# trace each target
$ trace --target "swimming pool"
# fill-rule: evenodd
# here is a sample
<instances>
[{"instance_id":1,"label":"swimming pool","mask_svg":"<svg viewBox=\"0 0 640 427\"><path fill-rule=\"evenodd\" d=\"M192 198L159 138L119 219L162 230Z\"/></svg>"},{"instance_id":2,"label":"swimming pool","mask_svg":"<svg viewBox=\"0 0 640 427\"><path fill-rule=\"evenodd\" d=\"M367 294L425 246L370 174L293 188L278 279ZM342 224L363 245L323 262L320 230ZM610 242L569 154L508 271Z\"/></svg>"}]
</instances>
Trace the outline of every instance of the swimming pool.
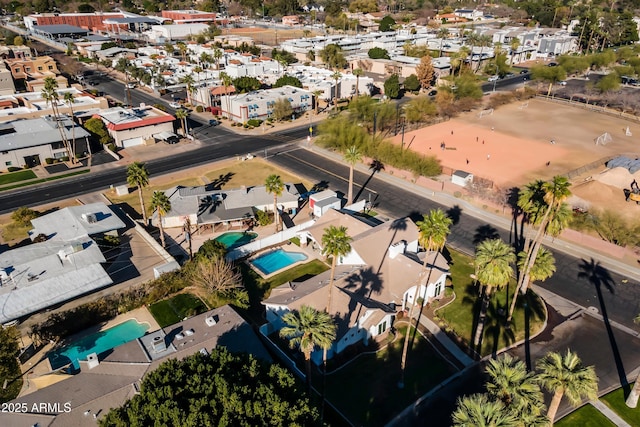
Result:
<instances>
[{"instance_id":1,"label":"swimming pool","mask_svg":"<svg viewBox=\"0 0 640 427\"><path fill-rule=\"evenodd\" d=\"M250 242L255 239L258 235L257 233L249 232L227 232L213 239L220 242L225 245L228 250L244 245Z\"/></svg>"},{"instance_id":2,"label":"swimming pool","mask_svg":"<svg viewBox=\"0 0 640 427\"><path fill-rule=\"evenodd\" d=\"M99 354L140 337L144 335L149 328L149 325L145 323L139 323L136 319L131 319L103 331L94 333L49 353L48 356L52 369L57 369L69 363L71 363L75 370L79 370L79 360L85 359L89 354L94 353Z\"/></svg>"},{"instance_id":3,"label":"swimming pool","mask_svg":"<svg viewBox=\"0 0 640 427\"><path fill-rule=\"evenodd\" d=\"M297 262L305 260L309 258L304 254L295 252L287 252L282 249L279 249L260 256L249 262L264 274L268 275L285 268Z\"/></svg>"}]
</instances>

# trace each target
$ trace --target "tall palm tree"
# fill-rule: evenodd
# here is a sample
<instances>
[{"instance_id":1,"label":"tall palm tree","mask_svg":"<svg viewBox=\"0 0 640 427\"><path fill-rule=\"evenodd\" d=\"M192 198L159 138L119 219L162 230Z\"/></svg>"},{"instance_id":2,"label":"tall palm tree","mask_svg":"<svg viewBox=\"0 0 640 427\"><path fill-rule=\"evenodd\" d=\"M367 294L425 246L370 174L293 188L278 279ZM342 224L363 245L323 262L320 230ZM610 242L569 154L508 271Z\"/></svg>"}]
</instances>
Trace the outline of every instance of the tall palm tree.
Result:
<instances>
[{"instance_id":1,"label":"tall palm tree","mask_svg":"<svg viewBox=\"0 0 640 427\"><path fill-rule=\"evenodd\" d=\"M507 285L513 273L513 268L511 264L515 262L516 258L513 248L499 238L497 239L485 240L477 246L475 264L477 281L484 287L484 293L482 300L479 319L473 342L475 346L480 343L484 331L485 319L489 301L493 290L497 288L501 288Z\"/></svg>"},{"instance_id":2,"label":"tall palm tree","mask_svg":"<svg viewBox=\"0 0 640 427\"><path fill-rule=\"evenodd\" d=\"M426 250L425 258L422 270L426 270L429 253L435 250L440 251L443 249L450 231L450 227L453 221L440 209L430 210L429 215L423 215L423 220L416 223L419 230L419 242ZM401 378L399 383L401 387L404 385L404 376L406 365L406 359L408 352L408 346L411 326L414 310L417 304L418 298L417 294L422 283L418 282L409 313L409 324L403 346L403 350L401 360ZM429 285L432 269L430 269L425 283L425 287Z\"/></svg>"},{"instance_id":3,"label":"tall palm tree","mask_svg":"<svg viewBox=\"0 0 640 427\"><path fill-rule=\"evenodd\" d=\"M529 249L527 249L528 254L526 263L524 269L520 272L518 284L516 289L523 290L523 283L530 283L531 270L534 264L542 243L545 234L548 230L550 222L553 222L561 211L565 201L572 193L569 189L571 184L565 176L555 176L552 181L543 183L538 193L538 200L531 204L538 217L542 211L544 212L539 220L538 229ZM562 229L559 223L555 223L551 231L559 233ZM539 200L541 194L542 201ZM523 203L521 207L526 205Z\"/></svg>"},{"instance_id":4,"label":"tall palm tree","mask_svg":"<svg viewBox=\"0 0 640 427\"><path fill-rule=\"evenodd\" d=\"M202 52L199 58L200 63L203 68L207 69L210 67L212 60L212 55L206 52Z\"/></svg>"},{"instance_id":5,"label":"tall palm tree","mask_svg":"<svg viewBox=\"0 0 640 427\"><path fill-rule=\"evenodd\" d=\"M322 251L323 255L332 257L331 264L331 269L327 304L325 312L331 313L331 309L332 291L335 274L335 270L338 258L347 255L351 250L351 244L352 238L348 235L346 227L342 226L337 227L332 225L325 229L322 238Z\"/></svg>"},{"instance_id":6,"label":"tall palm tree","mask_svg":"<svg viewBox=\"0 0 640 427\"><path fill-rule=\"evenodd\" d=\"M510 44L510 48L511 58L510 63L513 67L514 61L514 57L520 45L520 41L517 37L513 37L511 40Z\"/></svg>"},{"instance_id":7,"label":"tall palm tree","mask_svg":"<svg viewBox=\"0 0 640 427\"><path fill-rule=\"evenodd\" d=\"M219 48L214 48L212 56L216 64L216 70L220 70L220 61L224 55L222 50Z\"/></svg>"},{"instance_id":8,"label":"tall palm tree","mask_svg":"<svg viewBox=\"0 0 640 427\"><path fill-rule=\"evenodd\" d=\"M200 72L201 74L204 70L201 66L197 66L192 70L196 73L196 77L197 81L196 80L197 87L200 87ZM200 92L200 98L199 102L202 104L203 104L202 100L202 96Z\"/></svg>"},{"instance_id":9,"label":"tall palm tree","mask_svg":"<svg viewBox=\"0 0 640 427\"><path fill-rule=\"evenodd\" d=\"M335 81L335 90L334 95L335 93L334 103L334 107L337 112L337 106L339 97L338 88L339 81L342 76L342 75L339 71L335 71L332 75L332 77Z\"/></svg>"},{"instance_id":10,"label":"tall palm tree","mask_svg":"<svg viewBox=\"0 0 640 427\"><path fill-rule=\"evenodd\" d=\"M72 92L65 92L63 96L64 101L66 102L70 109L71 122L72 126L71 128L72 132L71 152L73 156L70 159L72 163L75 163L76 155L76 148L75 129L75 125L73 105L76 102Z\"/></svg>"},{"instance_id":11,"label":"tall palm tree","mask_svg":"<svg viewBox=\"0 0 640 427\"><path fill-rule=\"evenodd\" d=\"M555 259L552 253L544 247L541 247L530 273L530 282L544 281L552 276L556 272ZM517 299L520 294L516 288L513 295L506 324L509 324L512 318L516 305ZM527 252L521 251L518 255L517 267L521 271L524 269L527 258ZM526 283L523 287L525 293L530 283Z\"/></svg>"},{"instance_id":12,"label":"tall palm tree","mask_svg":"<svg viewBox=\"0 0 640 427\"><path fill-rule=\"evenodd\" d=\"M568 349L564 355L554 352L549 353L539 360L536 366L540 372L537 377L543 387L554 395L548 409L547 415L552 426L562 398L566 396L573 407L579 405L584 397L591 399L597 398L598 384L598 379L593 366L585 367L577 355Z\"/></svg>"},{"instance_id":13,"label":"tall palm tree","mask_svg":"<svg viewBox=\"0 0 640 427\"><path fill-rule=\"evenodd\" d=\"M151 207L153 210L157 210L158 216L158 223L160 234L161 242L163 249L165 246L165 241L163 225L163 218L171 209L171 203L169 199L164 192L160 191L154 191L151 202Z\"/></svg>"},{"instance_id":14,"label":"tall palm tree","mask_svg":"<svg viewBox=\"0 0 640 427\"><path fill-rule=\"evenodd\" d=\"M503 403L506 409L518 419L523 427L530 427L535 425L546 426L548 421L542 412L545 410L544 397L536 378L535 373L528 371L525 363L506 353L499 358L490 360L486 370L490 380L485 384L490 397Z\"/></svg>"},{"instance_id":15,"label":"tall palm tree","mask_svg":"<svg viewBox=\"0 0 640 427\"><path fill-rule=\"evenodd\" d=\"M318 115L319 113L319 109L320 95L321 95L325 92L321 90L316 90L312 92L315 100L315 114Z\"/></svg>"},{"instance_id":16,"label":"tall palm tree","mask_svg":"<svg viewBox=\"0 0 640 427\"><path fill-rule=\"evenodd\" d=\"M311 354L316 346L324 350L330 348L336 337L336 326L329 313L323 311L319 311L309 306L303 305L300 310L286 313L282 318L285 325L280 331L280 336L284 338L288 338L291 348L298 347L304 356L306 368L306 381L309 392L311 390Z\"/></svg>"},{"instance_id":17,"label":"tall palm tree","mask_svg":"<svg viewBox=\"0 0 640 427\"><path fill-rule=\"evenodd\" d=\"M186 138L187 134L186 120L189 115L189 111L183 108L180 108L176 110L175 114L176 118L180 120L180 122L183 134Z\"/></svg>"},{"instance_id":18,"label":"tall palm tree","mask_svg":"<svg viewBox=\"0 0 640 427\"><path fill-rule=\"evenodd\" d=\"M134 162L128 166L127 171L127 183L132 186L136 186L138 191L139 199L144 223L146 224L147 220L146 211L142 192L143 188L149 185L149 173L147 168L145 164L140 162Z\"/></svg>"},{"instance_id":19,"label":"tall palm tree","mask_svg":"<svg viewBox=\"0 0 640 427\"><path fill-rule=\"evenodd\" d=\"M347 204L353 203L353 179L354 165L362 159L362 154L358 148L354 144L345 151L344 159L349 165L349 183L347 200Z\"/></svg>"},{"instance_id":20,"label":"tall palm tree","mask_svg":"<svg viewBox=\"0 0 640 427\"><path fill-rule=\"evenodd\" d=\"M278 197L282 195L284 188L284 184L280 176L275 174L267 176L265 183L265 188L268 193L273 194L274 198L274 203L273 207L274 213L274 222L276 226L276 232L279 228L279 214L277 206L277 201Z\"/></svg>"},{"instance_id":21,"label":"tall palm tree","mask_svg":"<svg viewBox=\"0 0 640 427\"><path fill-rule=\"evenodd\" d=\"M352 71L353 75L356 76L356 95L355 93L356 99L359 95L359 79L363 74L364 76L364 72L361 68L357 68Z\"/></svg>"},{"instance_id":22,"label":"tall palm tree","mask_svg":"<svg viewBox=\"0 0 640 427\"><path fill-rule=\"evenodd\" d=\"M475 394L475 395L458 398L456 409L452 415L453 427L518 427L518 421L514 415L507 410L501 401L490 400L486 394Z\"/></svg>"},{"instance_id":23,"label":"tall palm tree","mask_svg":"<svg viewBox=\"0 0 640 427\"><path fill-rule=\"evenodd\" d=\"M443 44L445 37L446 39L449 35L449 30L445 27L440 27L437 33L437 36L440 40L440 42L439 57L442 57Z\"/></svg>"},{"instance_id":24,"label":"tall palm tree","mask_svg":"<svg viewBox=\"0 0 640 427\"><path fill-rule=\"evenodd\" d=\"M186 88L187 96L187 101L189 104L193 104L192 97L193 92L195 92L195 81L191 75L186 75L180 79L181 83L185 84Z\"/></svg>"},{"instance_id":25,"label":"tall palm tree","mask_svg":"<svg viewBox=\"0 0 640 427\"><path fill-rule=\"evenodd\" d=\"M51 104L53 115L63 144L66 149L68 157L73 161L73 154L66 134L66 130L61 118L59 110L59 102L58 83L56 79L52 77L46 77L44 80L44 84L41 95L47 104Z\"/></svg>"},{"instance_id":26,"label":"tall palm tree","mask_svg":"<svg viewBox=\"0 0 640 427\"><path fill-rule=\"evenodd\" d=\"M233 82L232 78L228 74L224 72L220 72L220 78L225 89L225 94L227 106L227 116L230 120L231 118L230 103L230 99L228 89L232 84Z\"/></svg>"},{"instance_id":27,"label":"tall palm tree","mask_svg":"<svg viewBox=\"0 0 640 427\"><path fill-rule=\"evenodd\" d=\"M631 408L637 408L638 401L640 394L640 372L636 378L634 386L626 400L626 405ZM635 323L640 323L640 313L634 320Z\"/></svg>"},{"instance_id":28,"label":"tall palm tree","mask_svg":"<svg viewBox=\"0 0 640 427\"><path fill-rule=\"evenodd\" d=\"M186 61L186 57L188 50L188 49L187 45L183 42L177 42L176 45L177 48L180 53L182 61Z\"/></svg>"}]
</instances>

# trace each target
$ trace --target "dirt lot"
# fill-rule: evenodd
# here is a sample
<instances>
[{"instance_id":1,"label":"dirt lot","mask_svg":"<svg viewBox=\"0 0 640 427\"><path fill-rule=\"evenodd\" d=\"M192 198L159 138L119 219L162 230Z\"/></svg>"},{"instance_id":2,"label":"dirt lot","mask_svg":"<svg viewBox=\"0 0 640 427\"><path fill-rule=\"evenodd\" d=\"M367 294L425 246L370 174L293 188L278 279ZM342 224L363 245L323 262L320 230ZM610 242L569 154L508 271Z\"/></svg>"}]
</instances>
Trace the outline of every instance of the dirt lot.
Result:
<instances>
[{"instance_id":1,"label":"dirt lot","mask_svg":"<svg viewBox=\"0 0 640 427\"><path fill-rule=\"evenodd\" d=\"M303 30L299 29L293 29L289 30L252 27L253 28L236 28L226 29L223 31L223 35L230 34L251 36L254 40L256 44L264 44L276 47L281 42L287 40L300 38L304 37ZM309 37L314 37L318 33L312 31Z\"/></svg>"},{"instance_id":2,"label":"dirt lot","mask_svg":"<svg viewBox=\"0 0 640 427\"><path fill-rule=\"evenodd\" d=\"M477 111L437 125L406 133L404 137L405 147L411 142L410 149L438 157L444 167L471 172L476 176L492 180L501 188L524 184L534 179L547 179L558 174L562 174L607 157L622 154L633 156L640 152L636 146L640 128L639 124L582 109L540 100L530 100L528 104L516 103L501 107L491 114L479 118ZM640 206L625 202L621 189L598 181L594 177L607 168L603 165L574 180L573 192L582 200L575 198L575 203L581 202L588 207L615 209L630 218L637 218L640 213ZM609 132L614 140L604 146L595 144L593 140L605 132ZM627 125L634 136L625 136ZM402 136L398 135L393 142L400 144ZM444 141L445 149L440 148Z\"/></svg>"}]
</instances>

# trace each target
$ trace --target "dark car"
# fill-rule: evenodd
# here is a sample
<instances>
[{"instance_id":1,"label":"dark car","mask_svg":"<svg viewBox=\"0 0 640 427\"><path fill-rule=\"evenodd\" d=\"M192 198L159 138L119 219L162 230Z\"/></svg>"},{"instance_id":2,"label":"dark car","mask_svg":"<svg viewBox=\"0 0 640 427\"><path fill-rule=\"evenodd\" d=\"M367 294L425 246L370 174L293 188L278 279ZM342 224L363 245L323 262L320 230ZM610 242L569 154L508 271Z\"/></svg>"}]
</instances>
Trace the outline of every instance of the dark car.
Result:
<instances>
[{"instance_id":1,"label":"dark car","mask_svg":"<svg viewBox=\"0 0 640 427\"><path fill-rule=\"evenodd\" d=\"M221 122L215 119L211 119L210 121L209 119L209 125L212 126L216 126L220 124L221 124Z\"/></svg>"},{"instance_id":2,"label":"dark car","mask_svg":"<svg viewBox=\"0 0 640 427\"><path fill-rule=\"evenodd\" d=\"M556 67L558 64L554 62L551 62L547 65L550 67Z\"/></svg>"},{"instance_id":3,"label":"dark car","mask_svg":"<svg viewBox=\"0 0 640 427\"><path fill-rule=\"evenodd\" d=\"M529 70L525 69L524 69L520 71L520 74L528 74L529 72Z\"/></svg>"},{"instance_id":4,"label":"dark car","mask_svg":"<svg viewBox=\"0 0 640 427\"><path fill-rule=\"evenodd\" d=\"M428 95L429 96L433 96L437 95L437 90L433 90L429 92Z\"/></svg>"}]
</instances>

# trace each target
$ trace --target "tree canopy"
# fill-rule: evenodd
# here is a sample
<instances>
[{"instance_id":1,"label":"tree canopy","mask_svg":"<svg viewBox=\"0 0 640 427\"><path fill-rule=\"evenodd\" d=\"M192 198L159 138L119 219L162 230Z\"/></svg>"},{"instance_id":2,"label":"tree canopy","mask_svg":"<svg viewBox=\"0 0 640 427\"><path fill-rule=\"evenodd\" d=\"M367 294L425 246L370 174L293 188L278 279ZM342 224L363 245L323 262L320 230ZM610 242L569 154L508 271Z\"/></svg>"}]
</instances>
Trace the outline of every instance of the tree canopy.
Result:
<instances>
[{"instance_id":1,"label":"tree canopy","mask_svg":"<svg viewBox=\"0 0 640 427\"><path fill-rule=\"evenodd\" d=\"M335 44L329 44L323 49L318 53L321 59L329 68L344 69L347 63L343 52L341 47Z\"/></svg>"},{"instance_id":2,"label":"tree canopy","mask_svg":"<svg viewBox=\"0 0 640 427\"><path fill-rule=\"evenodd\" d=\"M161 364L159 368L147 375L142 382L141 392L125 403L122 407L111 410L100 422L101 427L148 425L198 426L213 425L249 425L256 426L279 425L299 426L316 424L319 417L317 408L311 406L304 388L288 371L277 364L269 364L246 354L232 354L223 347L212 349L210 357L198 353L181 360L171 359Z\"/></svg>"},{"instance_id":3,"label":"tree canopy","mask_svg":"<svg viewBox=\"0 0 640 427\"><path fill-rule=\"evenodd\" d=\"M390 15L386 15L388 16L383 17L379 25L379 30L383 32L392 30L396 23L396 22Z\"/></svg>"},{"instance_id":4,"label":"tree canopy","mask_svg":"<svg viewBox=\"0 0 640 427\"><path fill-rule=\"evenodd\" d=\"M273 87L276 88L284 86L292 86L300 88L302 88L302 84L300 80L298 78L288 75L284 75L279 78L278 78Z\"/></svg>"},{"instance_id":5,"label":"tree canopy","mask_svg":"<svg viewBox=\"0 0 640 427\"><path fill-rule=\"evenodd\" d=\"M368 54L369 58L374 59L390 59L390 57L387 50L382 48L376 47L369 49Z\"/></svg>"},{"instance_id":6,"label":"tree canopy","mask_svg":"<svg viewBox=\"0 0 640 427\"><path fill-rule=\"evenodd\" d=\"M384 90L386 96L392 99L396 99L400 97L400 89L399 78L397 74L394 74L386 80L384 84Z\"/></svg>"},{"instance_id":7,"label":"tree canopy","mask_svg":"<svg viewBox=\"0 0 640 427\"><path fill-rule=\"evenodd\" d=\"M238 92L243 93L254 91L260 89L261 85L260 81L256 77L243 76L233 80L233 84Z\"/></svg>"}]
</instances>

